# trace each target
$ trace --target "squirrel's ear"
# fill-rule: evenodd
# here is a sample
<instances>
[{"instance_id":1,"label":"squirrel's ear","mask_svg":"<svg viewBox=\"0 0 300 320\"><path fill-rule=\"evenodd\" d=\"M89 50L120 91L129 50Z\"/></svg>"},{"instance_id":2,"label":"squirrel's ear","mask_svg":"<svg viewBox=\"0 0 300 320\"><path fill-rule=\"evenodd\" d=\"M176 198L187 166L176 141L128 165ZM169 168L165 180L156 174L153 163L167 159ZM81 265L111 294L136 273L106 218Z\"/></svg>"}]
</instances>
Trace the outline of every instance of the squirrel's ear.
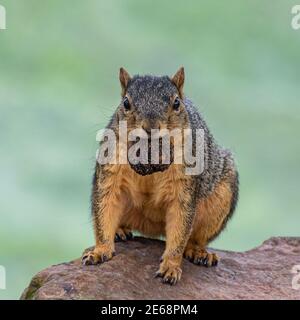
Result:
<instances>
[{"instance_id":1,"label":"squirrel's ear","mask_svg":"<svg viewBox=\"0 0 300 320\"><path fill-rule=\"evenodd\" d=\"M174 83L178 90L181 97L183 96L183 88L185 76L184 69L182 66L175 74L171 79L173 83Z\"/></svg>"},{"instance_id":2,"label":"squirrel's ear","mask_svg":"<svg viewBox=\"0 0 300 320\"><path fill-rule=\"evenodd\" d=\"M124 96L128 85L128 81L129 82L131 78L129 74L125 69L121 67L120 70L119 77L121 85L122 91L122 96Z\"/></svg>"}]
</instances>

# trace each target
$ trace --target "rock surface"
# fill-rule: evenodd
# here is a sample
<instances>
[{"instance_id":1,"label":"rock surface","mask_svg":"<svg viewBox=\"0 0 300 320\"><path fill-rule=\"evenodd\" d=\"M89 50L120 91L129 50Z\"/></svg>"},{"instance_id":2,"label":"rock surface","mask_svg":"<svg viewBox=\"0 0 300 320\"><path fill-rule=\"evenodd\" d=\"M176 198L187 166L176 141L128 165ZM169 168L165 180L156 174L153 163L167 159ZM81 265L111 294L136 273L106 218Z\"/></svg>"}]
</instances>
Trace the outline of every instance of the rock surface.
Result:
<instances>
[{"instance_id":1,"label":"rock surface","mask_svg":"<svg viewBox=\"0 0 300 320\"><path fill-rule=\"evenodd\" d=\"M291 272L294 265L300 265L300 238L271 238L255 249L243 253L215 250L222 259L217 267L210 268L194 265L188 261L184 260L182 279L176 286L162 284L160 278L154 278L154 274L158 267L159 260L164 248L164 241L147 239L138 237L131 241L116 243L116 255L111 261L95 266L82 266L79 259L50 267L38 273L32 280L28 287L24 292L21 299L168 299L300 299L300 290L292 289L292 280L296 275Z\"/></svg>"}]
</instances>

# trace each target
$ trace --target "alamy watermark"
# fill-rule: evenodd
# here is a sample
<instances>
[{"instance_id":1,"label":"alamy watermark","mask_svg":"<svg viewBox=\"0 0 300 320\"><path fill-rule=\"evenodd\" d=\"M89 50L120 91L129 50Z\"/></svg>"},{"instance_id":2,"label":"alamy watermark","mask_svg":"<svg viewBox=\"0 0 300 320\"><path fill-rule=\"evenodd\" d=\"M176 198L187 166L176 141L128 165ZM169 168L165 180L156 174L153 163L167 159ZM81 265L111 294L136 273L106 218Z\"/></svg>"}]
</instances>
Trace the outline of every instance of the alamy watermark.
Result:
<instances>
[{"instance_id":1,"label":"alamy watermark","mask_svg":"<svg viewBox=\"0 0 300 320\"><path fill-rule=\"evenodd\" d=\"M185 175L198 175L202 173L204 169L204 129L198 129L194 130L188 129L182 129L176 128L171 130L165 129L152 129L151 134L147 133L144 129L138 128L129 131L127 125L127 121L120 121L117 132L111 129L102 129L97 132L96 141L101 141L100 147L97 151L96 157L99 164L117 164L146 165L158 165L185 164Z\"/></svg>"},{"instance_id":2,"label":"alamy watermark","mask_svg":"<svg viewBox=\"0 0 300 320\"><path fill-rule=\"evenodd\" d=\"M5 30L6 28L6 10L4 6L2 5L0 5L0 30Z\"/></svg>"},{"instance_id":3,"label":"alamy watermark","mask_svg":"<svg viewBox=\"0 0 300 320\"><path fill-rule=\"evenodd\" d=\"M291 27L295 30L299 30L300 28L300 4L298 5L294 5L291 10L291 14L293 15L291 22Z\"/></svg>"},{"instance_id":4,"label":"alamy watermark","mask_svg":"<svg viewBox=\"0 0 300 320\"><path fill-rule=\"evenodd\" d=\"M4 266L0 265L0 290L5 290L6 288L6 271Z\"/></svg>"},{"instance_id":5,"label":"alamy watermark","mask_svg":"<svg viewBox=\"0 0 300 320\"><path fill-rule=\"evenodd\" d=\"M291 271L291 273L295 274L295 276L293 276L292 281L292 289L296 290L300 290L300 265L294 265Z\"/></svg>"}]
</instances>

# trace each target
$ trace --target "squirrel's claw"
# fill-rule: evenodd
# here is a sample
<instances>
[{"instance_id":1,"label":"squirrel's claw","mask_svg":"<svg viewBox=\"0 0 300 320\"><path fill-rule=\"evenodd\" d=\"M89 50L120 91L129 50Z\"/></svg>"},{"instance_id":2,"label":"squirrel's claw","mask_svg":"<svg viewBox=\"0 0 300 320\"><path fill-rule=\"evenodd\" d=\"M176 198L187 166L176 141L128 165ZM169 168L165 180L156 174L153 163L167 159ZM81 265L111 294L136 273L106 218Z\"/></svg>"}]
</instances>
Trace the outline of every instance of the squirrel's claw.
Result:
<instances>
[{"instance_id":1,"label":"squirrel's claw","mask_svg":"<svg viewBox=\"0 0 300 320\"><path fill-rule=\"evenodd\" d=\"M155 273L155 278L159 277L162 278L162 282L166 284L174 285L179 281L181 277L182 271L180 267L172 267L162 268L162 265L159 270Z\"/></svg>"},{"instance_id":2,"label":"squirrel's claw","mask_svg":"<svg viewBox=\"0 0 300 320\"><path fill-rule=\"evenodd\" d=\"M184 253L184 257L194 264L204 266L206 267L217 266L219 260L218 256L214 253L207 252L205 249L199 250L190 248Z\"/></svg>"},{"instance_id":3,"label":"squirrel's claw","mask_svg":"<svg viewBox=\"0 0 300 320\"><path fill-rule=\"evenodd\" d=\"M95 249L85 253L84 254L81 259L82 265L86 266L90 265L94 265L105 262L111 259L115 254L115 252L107 251L103 251L95 248Z\"/></svg>"},{"instance_id":4,"label":"squirrel's claw","mask_svg":"<svg viewBox=\"0 0 300 320\"><path fill-rule=\"evenodd\" d=\"M118 228L115 235L115 242L123 241L132 240L134 237L130 229L124 228Z\"/></svg>"}]
</instances>

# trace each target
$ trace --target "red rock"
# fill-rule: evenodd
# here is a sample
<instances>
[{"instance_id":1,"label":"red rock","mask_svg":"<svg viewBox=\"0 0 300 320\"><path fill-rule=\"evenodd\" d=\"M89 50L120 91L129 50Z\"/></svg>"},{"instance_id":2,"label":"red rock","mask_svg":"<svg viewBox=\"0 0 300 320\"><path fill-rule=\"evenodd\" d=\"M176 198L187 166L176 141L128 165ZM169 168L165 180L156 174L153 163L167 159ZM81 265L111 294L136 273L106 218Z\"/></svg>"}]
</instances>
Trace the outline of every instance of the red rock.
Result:
<instances>
[{"instance_id":1,"label":"red rock","mask_svg":"<svg viewBox=\"0 0 300 320\"><path fill-rule=\"evenodd\" d=\"M95 266L81 266L80 259L50 267L38 273L32 280L28 287L24 292L21 299L155 299L300 299L300 290L292 289L292 279L297 275L292 273L293 265L300 265L300 238L271 238L255 249L242 253L236 252L214 250L221 256L221 261L217 267L209 268L194 265L188 261L184 260L182 279L176 286L162 284L160 278L154 278L154 273L158 270L159 260L163 252L164 246L164 241L147 239L138 237L132 241L116 243L116 250L117 254L111 261Z\"/></svg>"}]
</instances>

